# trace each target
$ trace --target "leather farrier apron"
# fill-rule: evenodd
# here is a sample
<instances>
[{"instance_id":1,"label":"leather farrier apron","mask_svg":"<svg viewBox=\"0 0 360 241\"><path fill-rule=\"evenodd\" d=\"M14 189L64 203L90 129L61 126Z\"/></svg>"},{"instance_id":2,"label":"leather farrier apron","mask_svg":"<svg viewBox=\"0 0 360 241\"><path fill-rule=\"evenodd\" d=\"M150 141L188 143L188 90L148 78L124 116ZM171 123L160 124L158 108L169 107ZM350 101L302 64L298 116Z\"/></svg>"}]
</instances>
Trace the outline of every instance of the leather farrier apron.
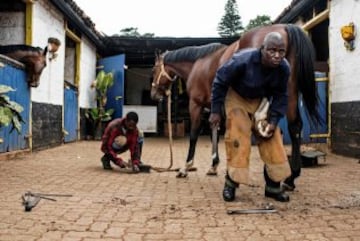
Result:
<instances>
[{"instance_id":1,"label":"leather farrier apron","mask_svg":"<svg viewBox=\"0 0 360 241\"><path fill-rule=\"evenodd\" d=\"M261 99L246 99L237 94L232 88L230 88L225 99L226 123L226 130L224 139L227 159L227 170L229 175L232 180L238 183L249 184L249 160L251 148L251 136L254 125L253 115L259 106ZM273 181L278 182L282 181L292 173L288 162L286 153L283 144L281 132L279 127L277 127L272 138L266 139L258 137L257 140L260 156L265 164L268 175Z\"/></svg>"}]
</instances>

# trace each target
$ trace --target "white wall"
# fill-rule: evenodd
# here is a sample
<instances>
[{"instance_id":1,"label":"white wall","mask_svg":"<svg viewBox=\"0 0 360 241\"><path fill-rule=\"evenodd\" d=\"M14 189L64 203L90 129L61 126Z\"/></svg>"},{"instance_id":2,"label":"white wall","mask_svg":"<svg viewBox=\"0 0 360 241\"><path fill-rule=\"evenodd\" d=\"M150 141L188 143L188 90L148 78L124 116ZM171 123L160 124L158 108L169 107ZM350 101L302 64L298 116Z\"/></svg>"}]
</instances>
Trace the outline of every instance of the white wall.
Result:
<instances>
[{"instance_id":1,"label":"white wall","mask_svg":"<svg viewBox=\"0 0 360 241\"><path fill-rule=\"evenodd\" d=\"M0 38L0 44L2 45L23 44L25 43L25 14L22 12L1 12L0 17L0 27L1 31Z\"/></svg>"},{"instance_id":2,"label":"white wall","mask_svg":"<svg viewBox=\"0 0 360 241\"><path fill-rule=\"evenodd\" d=\"M330 58L330 80L331 102L333 103L353 101L360 101L360 70L359 66L360 60L360 33L359 35L360 27L360 0L332 0L330 3L330 24L329 28ZM354 22L355 26L355 32L358 32L355 42L355 50L349 52L344 46L344 41L341 36L340 30L342 26L351 23L349 22Z\"/></svg>"},{"instance_id":3,"label":"white wall","mask_svg":"<svg viewBox=\"0 0 360 241\"><path fill-rule=\"evenodd\" d=\"M83 38L81 45L80 75L79 92L79 107L83 108L87 108L96 107L95 94L95 90L90 88L91 84L96 78L96 49L90 42Z\"/></svg>"},{"instance_id":4,"label":"white wall","mask_svg":"<svg viewBox=\"0 0 360 241\"><path fill-rule=\"evenodd\" d=\"M57 38L61 41L61 45L59 49L57 58L51 61L47 60L47 66L43 71L40 78L40 85L36 88L32 88L32 101L43 103L48 103L58 105L63 105L64 66L64 55L65 34L63 18L62 14L53 7L48 1L41 0L34 3L33 14L33 40L32 45L44 48L46 47L48 38L53 37Z\"/></svg>"},{"instance_id":5,"label":"white wall","mask_svg":"<svg viewBox=\"0 0 360 241\"><path fill-rule=\"evenodd\" d=\"M32 101L43 103L48 103L58 105L63 105L63 99L64 93L63 89L64 81L65 47L65 33L63 15L53 6L46 0L41 0L34 3L33 36L33 46L38 46L44 48L47 44L47 38L52 37L58 38L61 42L61 45L58 51L58 55L56 59L51 61L47 61L47 67L44 69L40 78L40 85L36 88L32 88ZM81 44L80 69L79 96L79 108L90 108L96 106L95 95L95 91L89 87L96 76L96 49L94 45L83 36Z\"/></svg>"}]
</instances>

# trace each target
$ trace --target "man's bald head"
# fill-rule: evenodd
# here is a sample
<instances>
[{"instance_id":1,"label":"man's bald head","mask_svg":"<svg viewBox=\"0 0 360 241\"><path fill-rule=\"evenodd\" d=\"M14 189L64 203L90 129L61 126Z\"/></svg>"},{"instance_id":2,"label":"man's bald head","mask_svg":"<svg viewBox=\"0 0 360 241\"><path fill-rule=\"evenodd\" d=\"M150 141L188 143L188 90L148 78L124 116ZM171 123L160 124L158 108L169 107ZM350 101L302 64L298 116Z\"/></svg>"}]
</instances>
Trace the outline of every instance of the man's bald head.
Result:
<instances>
[{"instance_id":1,"label":"man's bald head","mask_svg":"<svg viewBox=\"0 0 360 241\"><path fill-rule=\"evenodd\" d=\"M277 45L281 45L281 44L285 45L282 35L278 32L272 32L268 33L265 37L263 42L263 46L266 48L270 43L273 43Z\"/></svg>"}]
</instances>

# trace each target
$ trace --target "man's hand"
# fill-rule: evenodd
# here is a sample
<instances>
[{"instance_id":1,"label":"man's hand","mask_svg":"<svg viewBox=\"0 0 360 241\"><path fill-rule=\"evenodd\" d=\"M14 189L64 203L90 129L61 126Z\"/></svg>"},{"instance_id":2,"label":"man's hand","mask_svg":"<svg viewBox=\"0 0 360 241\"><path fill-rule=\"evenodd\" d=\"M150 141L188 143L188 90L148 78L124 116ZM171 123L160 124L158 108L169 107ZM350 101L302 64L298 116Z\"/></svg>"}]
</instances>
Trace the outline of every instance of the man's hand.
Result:
<instances>
[{"instance_id":1,"label":"man's hand","mask_svg":"<svg viewBox=\"0 0 360 241\"><path fill-rule=\"evenodd\" d=\"M276 126L274 124L270 123L269 123L265 120L260 120L256 122L255 127L255 128L260 136L265 138L269 138L273 136Z\"/></svg>"},{"instance_id":2,"label":"man's hand","mask_svg":"<svg viewBox=\"0 0 360 241\"><path fill-rule=\"evenodd\" d=\"M114 160L114 164L120 167L121 168L125 168L126 166L123 160L121 159L123 158L118 157Z\"/></svg>"},{"instance_id":3,"label":"man's hand","mask_svg":"<svg viewBox=\"0 0 360 241\"><path fill-rule=\"evenodd\" d=\"M219 129L220 128L221 116L219 113L211 113L209 119L210 126L212 129L215 128Z\"/></svg>"}]
</instances>

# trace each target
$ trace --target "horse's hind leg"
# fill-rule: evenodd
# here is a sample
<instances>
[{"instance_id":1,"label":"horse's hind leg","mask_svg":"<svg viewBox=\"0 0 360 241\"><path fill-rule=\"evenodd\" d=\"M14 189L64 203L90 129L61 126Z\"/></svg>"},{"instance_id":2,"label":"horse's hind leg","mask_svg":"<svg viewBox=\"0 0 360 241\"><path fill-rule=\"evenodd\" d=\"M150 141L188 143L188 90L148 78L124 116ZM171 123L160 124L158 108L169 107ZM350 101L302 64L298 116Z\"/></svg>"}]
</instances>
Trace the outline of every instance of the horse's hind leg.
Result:
<instances>
[{"instance_id":1,"label":"horse's hind leg","mask_svg":"<svg viewBox=\"0 0 360 241\"><path fill-rule=\"evenodd\" d=\"M211 133L212 151L212 156L211 154L212 160L212 165L209 170L208 169L207 175L217 175L217 168L220 161L218 153L218 152L219 132L217 128L216 129L212 129Z\"/></svg>"},{"instance_id":2,"label":"horse's hind leg","mask_svg":"<svg viewBox=\"0 0 360 241\"><path fill-rule=\"evenodd\" d=\"M291 152L291 156L289 160L289 162L291 169L291 176L286 179L283 186L285 189L291 191L295 189L295 184L294 182L296 178L300 176L301 170L301 165L302 165L300 149L301 141L301 132L303 123L302 122L299 111L297 108L297 113L296 118L292 121L288 121L288 129L292 145Z\"/></svg>"}]
</instances>

